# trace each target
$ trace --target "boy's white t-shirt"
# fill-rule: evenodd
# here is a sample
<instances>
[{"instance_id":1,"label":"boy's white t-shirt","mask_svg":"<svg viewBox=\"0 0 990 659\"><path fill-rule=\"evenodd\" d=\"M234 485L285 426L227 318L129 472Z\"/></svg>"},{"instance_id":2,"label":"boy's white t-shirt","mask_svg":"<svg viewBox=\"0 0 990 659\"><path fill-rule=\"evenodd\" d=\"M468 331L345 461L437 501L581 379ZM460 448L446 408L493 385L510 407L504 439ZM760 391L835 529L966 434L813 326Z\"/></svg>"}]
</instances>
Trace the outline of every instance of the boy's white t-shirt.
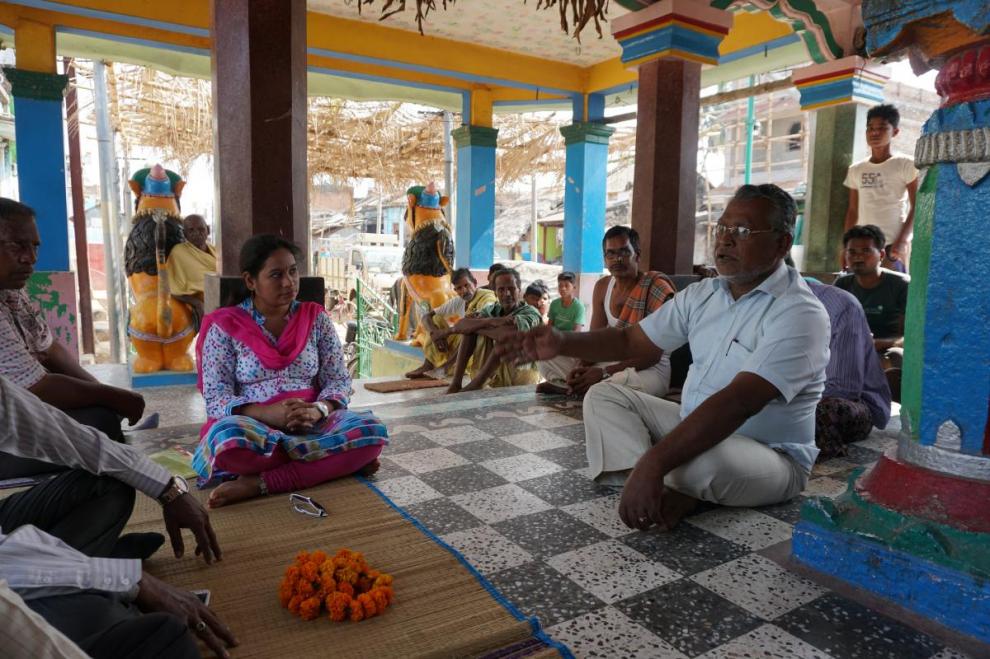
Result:
<instances>
[{"instance_id":1,"label":"boy's white t-shirt","mask_svg":"<svg viewBox=\"0 0 990 659\"><path fill-rule=\"evenodd\" d=\"M881 163L874 163L867 159L856 163L849 167L844 183L846 187L858 190L858 225L871 224L878 226L884 233L888 244L896 239L906 213L905 208L906 186L917 178L918 172L914 166L913 158L897 154Z\"/></svg>"}]
</instances>

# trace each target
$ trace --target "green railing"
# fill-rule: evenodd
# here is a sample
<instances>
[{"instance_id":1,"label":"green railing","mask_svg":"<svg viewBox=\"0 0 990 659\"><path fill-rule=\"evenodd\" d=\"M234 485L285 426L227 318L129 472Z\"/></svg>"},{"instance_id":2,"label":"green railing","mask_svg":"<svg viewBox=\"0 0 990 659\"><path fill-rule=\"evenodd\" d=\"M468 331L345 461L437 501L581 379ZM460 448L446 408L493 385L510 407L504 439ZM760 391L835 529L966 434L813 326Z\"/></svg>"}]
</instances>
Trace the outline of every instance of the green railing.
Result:
<instances>
[{"instance_id":1,"label":"green railing","mask_svg":"<svg viewBox=\"0 0 990 659\"><path fill-rule=\"evenodd\" d=\"M371 352L377 347L383 346L387 340L394 336L398 327L399 313L378 292L358 277L355 283L356 296L357 352L356 378L370 377L371 367Z\"/></svg>"}]
</instances>

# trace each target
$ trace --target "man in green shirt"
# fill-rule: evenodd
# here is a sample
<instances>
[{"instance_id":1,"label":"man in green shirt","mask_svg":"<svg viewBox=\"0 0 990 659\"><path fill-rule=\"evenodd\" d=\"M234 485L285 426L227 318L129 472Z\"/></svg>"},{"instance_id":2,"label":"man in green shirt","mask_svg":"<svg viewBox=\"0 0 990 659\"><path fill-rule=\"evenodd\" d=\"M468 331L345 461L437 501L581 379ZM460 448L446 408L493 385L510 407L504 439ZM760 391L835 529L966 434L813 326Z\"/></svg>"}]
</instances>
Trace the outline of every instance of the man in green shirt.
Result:
<instances>
[{"instance_id":1,"label":"man in green shirt","mask_svg":"<svg viewBox=\"0 0 990 659\"><path fill-rule=\"evenodd\" d=\"M564 271L557 276L559 298L551 302L548 315L549 319L548 324L562 331L583 331L585 321L585 308L581 300L574 297L576 276L574 272Z\"/></svg>"},{"instance_id":2,"label":"man in green shirt","mask_svg":"<svg viewBox=\"0 0 990 659\"><path fill-rule=\"evenodd\" d=\"M463 318L454 325L452 331L463 336L458 352L452 382L446 393L476 390L485 386L498 387L534 384L539 381L539 373L534 363L517 365L501 362L493 349L495 341L507 333L522 332L543 324L538 310L522 301L521 277L515 269L507 268L496 273L493 283L498 302L484 307L473 317ZM461 383L470 359L471 382L462 388Z\"/></svg>"}]
</instances>

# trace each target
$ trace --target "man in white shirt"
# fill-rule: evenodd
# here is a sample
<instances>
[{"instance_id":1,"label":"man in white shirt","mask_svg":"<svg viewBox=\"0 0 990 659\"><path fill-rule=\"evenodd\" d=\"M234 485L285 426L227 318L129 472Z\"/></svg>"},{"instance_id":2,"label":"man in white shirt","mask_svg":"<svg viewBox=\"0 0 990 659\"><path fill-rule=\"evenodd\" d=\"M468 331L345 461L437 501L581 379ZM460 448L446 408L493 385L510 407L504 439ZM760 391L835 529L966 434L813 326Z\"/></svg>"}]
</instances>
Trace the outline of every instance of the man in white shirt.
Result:
<instances>
[{"instance_id":1,"label":"man in white shirt","mask_svg":"<svg viewBox=\"0 0 990 659\"><path fill-rule=\"evenodd\" d=\"M162 503L164 522L177 558L185 552L181 529L191 529L196 539L196 553L209 562L222 556L206 510L188 493L186 484L133 448L113 442L96 429L81 425L0 375L0 462L14 456L37 459L72 469L46 482L0 501L0 583L0 637L14 635L9 626L20 620L35 634L45 629L26 621L12 591L51 625L92 657L199 656L193 633L220 656L226 656L225 646L237 643L227 628L194 595L171 587L143 571L138 558L107 558L119 553L118 538L131 513L136 489ZM39 647L51 645L51 640L40 640Z\"/></svg>"},{"instance_id":2,"label":"man in white shirt","mask_svg":"<svg viewBox=\"0 0 990 659\"><path fill-rule=\"evenodd\" d=\"M913 228L915 199L918 186L917 173L912 157L892 153L891 142L899 131L899 112L894 106L885 104L872 107L867 114L866 140L871 150L870 158L856 163L849 167L844 184L849 190L849 203L843 230L847 230L854 226L870 224L880 227L885 236L892 239L893 248L902 254L907 263L909 246ZM905 214L905 195L908 203Z\"/></svg>"},{"instance_id":3,"label":"man in white shirt","mask_svg":"<svg viewBox=\"0 0 990 659\"><path fill-rule=\"evenodd\" d=\"M503 356L519 359L545 359L564 354L588 360L614 360L675 349L690 342L694 361L685 382L680 406L621 385L606 382L593 388L584 401L588 457L593 476L608 484L625 483L618 513L626 525L643 530L655 524L669 530L701 500L729 506L761 506L788 500L803 490L818 452L814 439L816 406L823 390L828 359L829 321L825 310L796 271L782 263L792 244L796 210L792 197L775 185L742 186L727 206L716 228L715 263L720 277L691 284L655 313L626 329L610 328L583 333L561 333L547 327L509 337L501 348Z\"/></svg>"}]
</instances>

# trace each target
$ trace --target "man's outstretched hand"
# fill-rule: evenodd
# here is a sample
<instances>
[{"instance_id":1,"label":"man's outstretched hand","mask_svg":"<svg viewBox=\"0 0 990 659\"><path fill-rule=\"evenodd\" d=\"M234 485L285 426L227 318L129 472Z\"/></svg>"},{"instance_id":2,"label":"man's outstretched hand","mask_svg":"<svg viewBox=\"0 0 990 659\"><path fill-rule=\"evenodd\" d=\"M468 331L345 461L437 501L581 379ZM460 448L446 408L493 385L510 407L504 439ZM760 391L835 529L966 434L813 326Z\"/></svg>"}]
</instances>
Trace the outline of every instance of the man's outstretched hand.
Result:
<instances>
[{"instance_id":1,"label":"man's outstretched hand","mask_svg":"<svg viewBox=\"0 0 990 659\"><path fill-rule=\"evenodd\" d=\"M498 356L504 362L522 363L549 360L559 355L563 342L563 334L551 326L543 325L524 332L510 331L499 337L496 348Z\"/></svg>"},{"instance_id":2,"label":"man's outstretched hand","mask_svg":"<svg viewBox=\"0 0 990 659\"><path fill-rule=\"evenodd\" d=\"M163 516L166 528L176 557L181 558L184 553L184 544L182 536L182 528L191 530L196 540L195 555L201 555L208 564L212 563L213 559L221 560L221 551L207 512L199 502L191 495L187 493L181 495L163 507Z\"/></svg>"}]
</instances>

